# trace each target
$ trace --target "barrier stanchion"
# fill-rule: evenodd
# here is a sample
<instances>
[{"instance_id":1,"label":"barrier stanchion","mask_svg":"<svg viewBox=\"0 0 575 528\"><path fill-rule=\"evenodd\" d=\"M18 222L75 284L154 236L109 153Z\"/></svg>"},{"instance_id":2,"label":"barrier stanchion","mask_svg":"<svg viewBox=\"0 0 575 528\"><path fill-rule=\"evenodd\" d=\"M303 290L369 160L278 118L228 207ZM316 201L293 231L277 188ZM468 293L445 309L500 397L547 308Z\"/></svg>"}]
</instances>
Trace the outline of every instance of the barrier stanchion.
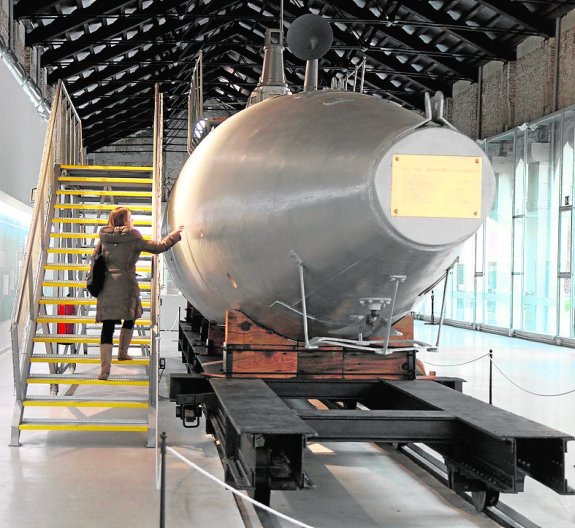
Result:
<instances>
[{"instance_id":1,"label":"barrier stanchion","mask_svg":"<svg viewBox=\"0 0 575 528\"><path fill-rule=\"evenodd\" d=\"M493 351L491 348L489 351L489 360L490 358L489 365L489 404L492 405L493 387Z\"/></svg>"},{"instance_id":2,"label":"barrier stanchion","mask_svg":"<svg viewBox=\"0 0 575 528\"><path fill-rule=\"evenodd\" d=\"M165 497L166 491L165 487L166 465L166 442L167 434L163 431L160 436L161 440L161 466L160 470L161 474L160 477L161 481L160 486L160 528L165 528Z\"/></svg>"}]
</instances>

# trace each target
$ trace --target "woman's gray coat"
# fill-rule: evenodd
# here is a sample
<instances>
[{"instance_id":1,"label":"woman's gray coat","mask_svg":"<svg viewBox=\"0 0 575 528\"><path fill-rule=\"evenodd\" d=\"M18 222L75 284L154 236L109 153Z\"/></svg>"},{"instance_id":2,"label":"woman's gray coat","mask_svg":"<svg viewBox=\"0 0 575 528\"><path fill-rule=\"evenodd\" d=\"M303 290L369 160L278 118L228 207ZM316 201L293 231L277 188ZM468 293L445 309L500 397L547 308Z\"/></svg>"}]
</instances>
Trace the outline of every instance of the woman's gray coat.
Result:
<instances>
[{"instance_id":1,"label":"woman's gray coat","mask_svg":"<svg viewBox=\"0 0 575 528\"><path fill-rule=\"evenodd\" d=\"M135 320L142 316L142 307L140 299L140 292L136 276L136 264L142 251L158 254L167 250L182 238L179 231L174 231L160 241L144 240L140 232L127 226L115 227L105 226L99 232L100 239L94 251L94 257L99 251L100 245L102 245L106 265L108 269L103 288L97 297L96 321L101 322L105 320Z\"/></svg>"}]
</instances>

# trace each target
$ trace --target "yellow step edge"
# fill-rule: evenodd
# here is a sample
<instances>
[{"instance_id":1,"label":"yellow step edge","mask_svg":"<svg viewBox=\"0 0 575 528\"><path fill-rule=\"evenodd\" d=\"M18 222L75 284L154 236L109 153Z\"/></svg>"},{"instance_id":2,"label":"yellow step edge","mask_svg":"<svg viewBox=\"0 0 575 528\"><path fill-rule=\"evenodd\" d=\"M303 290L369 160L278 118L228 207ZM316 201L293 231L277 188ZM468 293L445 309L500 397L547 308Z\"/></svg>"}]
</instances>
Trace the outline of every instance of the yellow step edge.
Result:
<instances>
[{"instance_id":1,"label":"yellow step edge","mask_svg":"<svg viewBox=\"0 0 575 528\"><path fill-rule=\"evenodd\" d=\"M54 209L67 210L86 210L109 211L113 210L119 206L115 204L56 204ZM137 211L152 212L152 206L146 205L131 204L126 206L132 211Z\"/></svg>"},{"instance_id":2,"label":"yellow step edge","mask_svg":"<svg viewBox=\"0 0 575 528\"><path fill-rule=\"evenodd\" d=\"M55 288L53 287L72 288L86 288L86 282L66 281L44 281L42 284L43 287L50 287ZM140 290L144 291L151 290L151 284L147 283L138 283Z\"/></svg>"},{"instance_id":3,"label":"yellow step edge","mask_svg":"<svg viewBox=\"0 0 575 528\"><path fill-rule=\"evenodd\" d=\"M104 183L108 184L118 183L138 185L153 185L153 179L149 178L140 178L118 177L88 177L66 176L60 176L58 179L59 182L80 183Z\"/></svg>"},{"instance_id":4,"label":"yellow step edge","mask_svg":"<svg viewBox=\"0 0 575 528\"><path fill-rule=\"evenodd\" d=\"M50 238L55 238L76 239L100 239L100 235L97 233L50 233ZM143 239L147 240L151 240L151 235L143 235Z\"/></svg>"},{"instance_id":5,"label":"yellow step edge","mask_svg":"<svg viewBox=\"0 0 575 528\"><path fill-rule=\"evenodd\" d=\"M29 359L31 363L62 363L85 364L100 364L100 358L86 358L81 356L71 355L62 355L62 358L43 358L39 356L33 356ZM116 365L135 366L147 366L150 362L149 358L137 358L139 359L125 360L112 359L112 364Z\"/></svg>"},{"instance_id":6,"label":"yellow step edge","mask_svg":"<svg viewBox=\"0 0 575 528\"><path fill-rule=\"evenodd\" d=\"M94 165L60 165L61 170L89 170L96 171L94 170L109 171L135 171L133 172L153 171L153 166L134 166Z\"/></svg>"},{"instance_id":7,"label":"yellow step edge","mask_svg":"<svg viewBox=\"0 0 575 528\"><path fill-rule=\"evenodd\" d=\"M42 298L39 302L40 304L47 305L67 304L74 305L80 305L84 306L95 305L97 304L97 298L84 298L80 299L76 298L69 298L64 299L60 298ZM151 306L151 301L142 301L142 307L147 308Z\"/></svg>"},{"instance_id":8,"label":"yellow step edge","mask_svg":"<svg viewBox=\"0 0 575 528\"><path fill-rule=\"evenodd\" d=\"M150 381L146 380L108 379L107 380L72 378L52 378L48 376L42 378L27 378L27 384L49 384L72 385L118 385L141 386L148 386Z\"/></svg>"},{"instance_id":9,"label":"yellow step edge","mask_svg":"<svg viewBox=\"0 0 575 528\"><path fill-rule=\"evenodd\" d=\"M130 426L114 425L89 425L85 424L79 425L39 424L23 424L19 425L19 430L40 430L63 431L79 431L110 432L148 432L149 427L145 425L134 425Z\"/></svg>"},{"instance_id":10,"label":"yellow step edge","mask_svg":"<svg viewBox=\"0 0 575 528\"><path fill-rule=\"evenodd\" d=\"M48 254L65 254L86 255L91 255L94 251L95 247L88 247L86 248L50 248L47 250ZM148 252L141 252L141 255L146 256L151 256L152 254Z\"/></svg>"},{"instance_id":11,"label":"yellow step edge","mask_svg":"<svg viewBox=\"0 0 575 528\"><path fill-rule=\"evenodd\" d=\"M37 336L32 339L36 343L61 343L96 344L100 344L100 336L87 336L79 338L72 334L69 336L58 335L60 336ZM131 345L139 345L150 346L151 342L151 338L147 337L133 337L131 341ZM114 338L114 344L118 344L119 340Z\"/></svg>"},{"instance_id":12,"label":"yellow step edge","mask_svg":"<svg viewBox=\"0 0 575 528\"><path fill-rule=\"evenodd\" d=\"M52 223L61 224L68 224L91 225L108 225L108 219L104 218L67 218L55 217L52 219ZM153 221L149 220L140 220L137 219L133 220L133 225L151 227Z\"/></svg>"},{"instance_id":13,"label":"yellow step edge","mask_svg":"<svg viewBox=\"0 0 575 528\"><path fill-rule=\"evenodd\" d=\"M45 270L56 271L89 271L90 267L89 265L79 264L55 264L47 263L44 268ZM151 266L136 266L136 271L143 273L151 273Z\"/></svg>"},{"instance_id":14,"label":"yellow step edge","mask_svg":"<svg viewBox=\"0 0 575 528\"><path fill-rule=\"evenodd\" d=\"M95 324L96 322L94 317L85 317L71 316L68 318L61 316L53 315L55 316L39 316L35 319L37 323L56 323L79 324ZM150 320L143 319L139 319L135 321L135 325L142 326L150 326L151 322Z\"/></svg>"},{"instance_id":15,"label":"yellow step edge","mask_svg":"<svg viewBox=\"0 0 575 528\"><path fill-rule=\"evenodd\" d=\"M84 248L50 248L47 250L48 254L65 254L86 255L90 255L94 252L95 246L94 247Z\"/></svg>"},{"instance_id":16,"label":"yellow step edge","mask_svg":"<svg viewBox=\"0 0 575 528\"><path fill-rule=\"evenodd\" d=\"M89 401L77 400L61 401L49 400L45 401L41 400L25 400L22 406L29 407L90 407L121 408L148 408L149 404L146 402L125 402L105 400L99 401Z\"/></svg>"},{"instance_id":17,"label":"yellow step edge","mask_svg":"<svg viewBox=\"0 0 575 528\"><path fill-rule=\"evenodd\" d=\"M94 196L129 197L136 197L153 198L153 192L149 191L138 191L122 190L110 191L83 189L76 189L72 190L56 190L56 195L83 196ZM121 204L116 204L117 206Z\"/></svg>"}]
</instances>

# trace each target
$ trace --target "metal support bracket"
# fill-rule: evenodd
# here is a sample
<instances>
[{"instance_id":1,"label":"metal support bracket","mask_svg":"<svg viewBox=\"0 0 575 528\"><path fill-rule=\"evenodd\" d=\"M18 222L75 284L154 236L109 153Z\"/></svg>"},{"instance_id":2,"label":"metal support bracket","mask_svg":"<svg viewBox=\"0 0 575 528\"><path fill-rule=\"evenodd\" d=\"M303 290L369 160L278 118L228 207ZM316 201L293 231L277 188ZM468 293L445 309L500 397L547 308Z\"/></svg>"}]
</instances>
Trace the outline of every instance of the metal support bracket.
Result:
<instances>
[{"instance_id":1,"label":"metal support bracket","mask_svg":"<svg viewBox=\"0 0 575 528\"><path fill-rule=\"evenodd\" d=\"M388 348L391 331L394 310L399 286L399 284L404 282L407 278L406 275L389 275L389 281L394 283L394 291L391 303L390 313L388 319L384 348L382 354L388 354Z\"/></svg>"},{"instance_id":2,"label":"metal support bracket","mask_svg":"<svg viewBox=\"0 0 575 528\"><path fill-rule=\"evenodd\" d=\"M290 255L296 262L298 266L299 270L300 287L301 293L302 309L303 323L305 346L306 349L317 349L318 347L310 344L308 330L307 311L305 290L304 277L304 265L303 261L300 257L295 250L291 250Z\"/></svg>"}]
</instances>

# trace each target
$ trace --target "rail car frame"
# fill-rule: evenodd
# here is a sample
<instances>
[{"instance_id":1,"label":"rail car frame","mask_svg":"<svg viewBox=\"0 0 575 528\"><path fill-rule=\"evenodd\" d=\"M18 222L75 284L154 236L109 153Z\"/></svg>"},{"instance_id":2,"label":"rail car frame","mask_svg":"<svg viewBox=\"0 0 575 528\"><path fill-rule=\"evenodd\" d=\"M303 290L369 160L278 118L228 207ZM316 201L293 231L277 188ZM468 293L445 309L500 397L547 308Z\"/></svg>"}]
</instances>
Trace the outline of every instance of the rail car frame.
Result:
<instances>
[{"instance_id":1,"label":"rail car frame","mask_svg":"<svg viewBox=\"0 0 575 528\"><path fill-rule=\"evenodd\" d=\"M304 471L304 452L309 441L351 441L388 442L394 444L423 443L439 453L447 466L449 487L458 493L471 492L475 507L480 511L497 503L500 493L517 493L523 491L525 477L529 476L560 494L575 494L565 479L565 455L571 436L462 394L462 380L457 378L437 378L433 381L417 379L390 380L374 379L282 379L250 377L229 377L213 364L224 364L222 360L208 355L204 343L190 325L181 321L179 345L188 372L170 374L170 398L176 405L176 412L185 427L197 427L205 414L207 433L214 435L224 467L226 483L246 491L257 500L269 506L272 490L293 490L308 487L311 481Z\"/></svg>"}]
</instances>

